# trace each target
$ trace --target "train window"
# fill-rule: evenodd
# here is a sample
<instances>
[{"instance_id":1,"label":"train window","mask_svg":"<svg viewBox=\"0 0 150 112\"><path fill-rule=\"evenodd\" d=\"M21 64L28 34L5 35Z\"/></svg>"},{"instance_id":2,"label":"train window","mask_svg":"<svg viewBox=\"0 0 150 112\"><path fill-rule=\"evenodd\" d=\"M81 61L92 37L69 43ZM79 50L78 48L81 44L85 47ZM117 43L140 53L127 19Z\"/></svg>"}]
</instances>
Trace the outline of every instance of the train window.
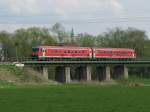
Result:
<instances>
[{"instance_id":1,"label":"train window","mask_svg":"<svg viewBox=\"0 0 150 112\"><path fill-rule=\"evenodd\" d=\"M109 51L105 51L106 54L109 54L111 52Z\"/></svg>"},{"instance_id":2,"label":"train window","mask_svg":"<svg viewBox=\"0 0 150 112\"><path fill-rule=\"evenodd\" d=\"M126 51L122 52L119 53L123 54L128 54L128 52L124 52Z\"/></svg>"},{"instance_id":3,"label":"train window","mask_svg":"<svg viewBox=\"0 0 150 112\"><path fill-rule=\"evenodd\" d=\"M56 50L56 53L60 53L60 50Z\"/></svg>"},{"instance_id":4,"label":"train window","mask_svg":"<svg viewBox=\"0 0 150 112\"><path fill-rule=\"evenodd\" d=\"M103 54L105 52L103 51L98 51L98 53Z\"/></svg>"},{"instance_id":5,"label":"train window","mask_svg":"<svg viewBox=\"0 0 150 112\"><path fill-rule=\"evenodd\" d=\"M54 53L58 53L58 50L53 50Z\"/></svg>"},{"instance_id":6,"label":"train window","mask_svg":"<svg viewBox=\"0 0 150 112\"><path fill-rule=\"evenodd\" d=\"M67 53L67 51L64 51L64 53Z\"/></svg>"},{"instance_id":7,"label":"train window","mask_svg":"<svg viewBox=\"0 0 150 112\"><path fill-rule=\"evenodd\" d=\"M118 54L118 52L114 51L113 54Z\"/></svg>"},{"instance_id":8,"label":"train window","mask_svg":"<svg viewBox=\"0 0 150 112\"><path fill-rule=\"evenodd\" d=\"M39 50L39 48L33 48L32 51L34 52L38 52Z\"/></svg>"},{"instance_id":9,"label":"train window","mask_svg":"<svg viewBox=\"0 0 150 112\"><path fill-rule=\"evenodd\" d=\"M76 50L75 53L78 53Z\"/></svg>"}]
</instances>

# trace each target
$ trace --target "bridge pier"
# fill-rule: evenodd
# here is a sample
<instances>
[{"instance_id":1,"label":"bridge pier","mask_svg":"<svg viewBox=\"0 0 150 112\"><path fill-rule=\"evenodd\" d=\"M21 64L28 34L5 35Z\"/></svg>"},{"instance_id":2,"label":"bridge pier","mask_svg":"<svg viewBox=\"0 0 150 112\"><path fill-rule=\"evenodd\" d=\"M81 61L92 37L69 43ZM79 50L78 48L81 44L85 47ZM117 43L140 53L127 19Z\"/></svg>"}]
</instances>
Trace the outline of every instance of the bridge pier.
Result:
<instances>
[{"instance_id":1,"label":"bridge pier","mask_svg":"<svg viewBox=\"0 0 150 112\"><path fill-rule=\"evenodd\" d=\"M109 81L111 80L111 70L109 65L107 65L105 69L106 70L105 73L106 73L105 76L106 74L106 79L104 80Z\"/></svg>"},{"instance_id":2,"label":"bridge pier","mask_svg":"<svg viewBox=\"0 0 150 112\"><path fill-rule=\"evenodd\" d=\"M91 81L91 67L92 66L88 65L86 67L86 79L88 82Z\"/></svg>"},{"instance_id":3,"label":"bridge pier","mask_svg":"<svg viewBox=\"0 0 150 112\"><path fill-rule=\"evenodd\" d=\"M124 64L124 78L127 79L129 78L128 69Z\"/></svg>"},{"instance_id":4,"label":"bridge pier","mask_svg":"<svg viewBox=\"0 0 150 112\"><path fill-rule=\"evenodd\" d=\"M42 69L43 73L43 77L46 79L50 79L48 77L48 67L47 66L43 66Z\"/></svg>"},{"instance_id":5,"label":"bridge pier","mask_svg":"<svg viewBox=\"0 0 150 112\"><path fill-rule=\"evenodd\" d=\"M71 81L71 69L70 71L71 68L67 66L66 68L65 66L65 79L66 83L70 83Z\"/></svg>"},{"instance_id":6,"label":"bridge pier","mask_svg":"<svg viewBox=\"0 0 150 112\"><path fill-rule=\"evenodd\" d=\"M71 81L71 68L68 66L58 66L57 68L56 66L55 75L55 80L59 82L66 83L70 83Z\"/></svg>"},{"instance_id":7,"label":"bridge pier","mask_svg":"<svg viewBox=\"0 0 150 112\"><path fill-rule=\"evenodd\" d=\"M105 66L100 66L96 67L96 76L97 80L102 81L104 80L109 81L111 80L111 69L109 65Z\"/></svg>"},{"instance_id":8,"label":"bridge pier","mask_svg":"<svg viewBox=\"0 0 150 112\"><path fill-rule=\"evenodd\" d=\"M127 66L123 65L117 65L119 66L115 66L113 69L113 71L112 78L116 79L121 78L128 79L129 75L128 74L128 70Z\"/></svg>"},{"instance_id":9,"label":"bridge pier","mask_svg":"<svg viewBox=\"0 0 150 112\"><path fill-rule=\"evenodd\" d=\"M89 81L87 82L91 81L91 66L89 65L85 65L87 66L78 66L75 70L75 76L78 81Z\"/></svg>"}]
</instances>

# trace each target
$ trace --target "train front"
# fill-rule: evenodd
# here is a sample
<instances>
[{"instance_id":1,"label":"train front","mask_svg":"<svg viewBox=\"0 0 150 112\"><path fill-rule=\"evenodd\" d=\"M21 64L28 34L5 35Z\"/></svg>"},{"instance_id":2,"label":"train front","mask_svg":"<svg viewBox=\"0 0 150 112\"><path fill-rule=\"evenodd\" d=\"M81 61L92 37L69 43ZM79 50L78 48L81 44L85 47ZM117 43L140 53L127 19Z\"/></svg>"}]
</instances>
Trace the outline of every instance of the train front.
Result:
<instances>
[{"instance_id":1,"label":"train front","mask_svg":"<svg viewBox=\"0 0 150 112\"><path fill-rule=\"evenodd\" d=\"M32 53L31 57L32 55L32 60L38 60L39 56L40 49L37 47L33 47L32 49Z\"/></svg>"}]
</instances>

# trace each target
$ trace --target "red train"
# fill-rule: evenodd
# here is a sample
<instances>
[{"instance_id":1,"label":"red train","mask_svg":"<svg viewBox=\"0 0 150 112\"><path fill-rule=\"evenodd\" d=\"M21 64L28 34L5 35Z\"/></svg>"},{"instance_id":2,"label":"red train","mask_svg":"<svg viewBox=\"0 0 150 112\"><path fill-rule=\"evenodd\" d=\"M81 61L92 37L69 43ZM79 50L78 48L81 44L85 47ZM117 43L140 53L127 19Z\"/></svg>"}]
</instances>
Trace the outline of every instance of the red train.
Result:
<instances>
[{"instance_id":1,"label":"red train","mask_svg":"<svg viewBox=\"0 0 150 112\"><path fill-rule=\"evenodd\" d=\"M121 48L98 48L82 47L75 47L53 46L38 46L33 48L32 49L32 57L33 59L42 60L60 59L64 59L68 58L71 59L75 58L86 59L99 59L108 58L129 59L136 58L136 54L134 50L133 49Z\"/></svg>"}]
</instances>

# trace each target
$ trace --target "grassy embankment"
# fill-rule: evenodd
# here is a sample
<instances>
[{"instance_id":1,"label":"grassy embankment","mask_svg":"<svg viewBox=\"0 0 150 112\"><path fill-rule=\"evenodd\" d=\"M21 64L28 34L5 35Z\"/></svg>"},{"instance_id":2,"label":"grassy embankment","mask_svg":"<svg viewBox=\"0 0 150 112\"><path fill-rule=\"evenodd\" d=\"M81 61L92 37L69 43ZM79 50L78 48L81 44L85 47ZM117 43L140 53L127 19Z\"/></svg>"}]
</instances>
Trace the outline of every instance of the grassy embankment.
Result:
<instances>
[{"instance_id":1,"label":"grassy embankment","mask_svg":"<svg viewBox=\"0 0 150 112\"><path fill-rule=\"evenodd\" d=\"M13 65L1 65L0 68L0 88L11 87L21 86L30 85L46 85L53 84L57 83L43 78L42 76L43 75L38 72L30 68L23 68L23 69L16 67Z\"/></svg>"}]
</instances>

